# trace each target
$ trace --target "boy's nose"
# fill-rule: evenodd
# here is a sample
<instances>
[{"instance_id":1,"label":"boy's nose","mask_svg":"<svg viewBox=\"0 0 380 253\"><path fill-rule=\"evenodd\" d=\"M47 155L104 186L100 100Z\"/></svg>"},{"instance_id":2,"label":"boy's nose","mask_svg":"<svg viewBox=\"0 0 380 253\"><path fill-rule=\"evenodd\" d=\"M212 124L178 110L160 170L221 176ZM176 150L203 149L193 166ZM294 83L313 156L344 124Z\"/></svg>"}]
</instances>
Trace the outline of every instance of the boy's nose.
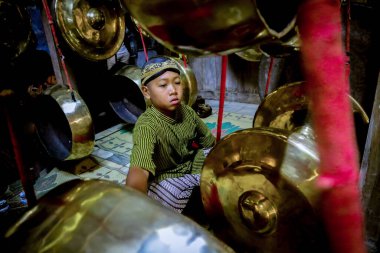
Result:
<instances>
[{"instance_id":1,"label":"boy's nose","mask_svg":"<svg viewBox=\"0 0 380 253\"><path fill-rule=\"evenodd\" d=\"M169 86L170 91L169 89L169 94L171 95L176 94L177 91L175 86L172 84Z\"/></svg>"}]
</instances>

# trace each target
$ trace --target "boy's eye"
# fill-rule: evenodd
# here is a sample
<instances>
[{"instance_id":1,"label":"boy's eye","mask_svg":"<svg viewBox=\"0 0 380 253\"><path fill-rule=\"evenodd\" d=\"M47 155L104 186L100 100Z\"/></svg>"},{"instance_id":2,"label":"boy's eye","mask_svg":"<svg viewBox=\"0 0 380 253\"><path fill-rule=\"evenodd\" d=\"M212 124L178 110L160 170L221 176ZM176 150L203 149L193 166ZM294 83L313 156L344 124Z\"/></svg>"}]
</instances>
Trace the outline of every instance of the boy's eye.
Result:
<instances>
[{"instance_id":1,"label":"boy's eye","mask_svg":"<svg viewBox=\"0 0 380 253\"><path fill-rule=\"evenodd\" d=\"M159 87L164 87L168 84L162 83L164 84L159 84Z\"/></svg>"}]
</instances>

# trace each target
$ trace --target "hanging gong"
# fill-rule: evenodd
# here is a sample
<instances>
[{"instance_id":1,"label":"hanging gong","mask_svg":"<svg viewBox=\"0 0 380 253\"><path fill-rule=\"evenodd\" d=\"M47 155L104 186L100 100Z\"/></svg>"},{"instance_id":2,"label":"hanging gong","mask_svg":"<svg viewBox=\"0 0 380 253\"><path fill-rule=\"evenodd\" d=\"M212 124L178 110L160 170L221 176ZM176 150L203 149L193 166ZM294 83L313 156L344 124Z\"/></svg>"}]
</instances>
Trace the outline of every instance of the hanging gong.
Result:
<instances>
[{"instance_id":1,"label":"hanging gong","mask_svg":"<svg viewBox=\"0 0 380 253\"><path fill-rule=\"evenodd\" d=\"M91 115L85 102L76 91L67 88L61 85L57 84L46 89L43 95L36 98L34 117L38 136L48 155L58 160L73 160L83 158L89 155L93 150L95 143L95 136L92 119Z\"/></svg>"},{"instance_id":2,"label":"hanging gong","mask_svg":"<svg viewBox=\"0 0 380 253\"><path fill-rule=\"evenodd\" d=\"M130 188L118 185L111 182L98 180L88 180L84 181L76 179L58 186L40 199L38 205L30 210L13 226L9 229L5 236L11 252L26 253L48 252L63 253L81 253L85 252L100 253L110 252L153 253L175 253L180 252L203 253L233 253L232 249L193 221L182 215L171 211L145 195Z\"/></svg>"},{"instance_id":3,"label":"hanging gong","mask_svg":"<svg viewBox=\"0 0 380 253\"><path fill-rule=\"evenodd\" d=\"M10 1L0 0L0 30L2 34L0 37L0 60L6 62L12 61L25 51L32 42L33 40L33 33L30 18L28 14L24 8L16 4L15 1Z\"/></svg>"},{"instance_id":4,"label":"hanging gong","mask_svg":"<svg viewBox=\"0 0 380 253\"><path fill-rule=\"evenodd\" d=\"M305 124L308 111L308 104L309 104L306 93L305 82L295 82L293 83L287 84L278 88L269 94L260 104L255 114L253 121L253 127L270 127L289 130L291 131ZM369 119L365 111L353 97L349 95L350 100L352 105L352 109L355 114L359 115L362 120L365 124L369 124Z\"/></svg>"},{"instance_id":5,"label":"hanging gong","mask_svg":"<svg viewBox=\"0 0 380 253\"><path fill-rule=\"evenodd\" d=\"M56 0L54 5L56 21L64 39L72 50L88 60L97 61L108 59L118 51L123 42L125 31L125 22L121 7L119 5L118 1L82 0Z\"/></svg>"},{"instance_id":6,"label":"hanging gong","mask_svg":"<svg viewBox=\"0 0 380 253\"><path fill-rule=\"evenodd\" d=\"M320 194L315 185L315 181L318 176L318 170L319 160L313 145L306 145L302 142L305 138L293 138L289 142L289 132L281 129L265 128L254 128L238 131L228 135L215 145L206 158L204 164L201 177L201 190L202 200L207 214L211 220L211 226L217 237L226 242L238 252L277 253L326 252L326 244L317 205Z\"/></svg>"},{"instance_id":7,"label":"hanging gong","mask_svg":"<svg viewBox=\"0 0 380 253\"><path fill-rule=\"evenodd\" d=\"M145 99L141 90L141 70L139 67L132 65L126 65L120 69L110 78L109 83L109 88L107 92L108 94L107 98L112 109L121 119L127 123L134 124L136 123L138 117L144 112L146 108L146 104Z\"/></svg>"},{"instance_id":8,"label":"hanging gong","mask_svg":"<svg viewBox=\"0 0 380 253\"><path fill-rule=\"evenodd\" d=\"M131 14L148 33L160 43L169 49L177 52L192 55L228 54L239 51L245 48L261 42L283 37L294 27L296 21L296 17L299 1L258 0L254 1L248 0L215 0L203 1L185 0L181 1L173 0L159 0L155 1L133 0L122 0L121 2Z\"/></svg>"}]
</instances>

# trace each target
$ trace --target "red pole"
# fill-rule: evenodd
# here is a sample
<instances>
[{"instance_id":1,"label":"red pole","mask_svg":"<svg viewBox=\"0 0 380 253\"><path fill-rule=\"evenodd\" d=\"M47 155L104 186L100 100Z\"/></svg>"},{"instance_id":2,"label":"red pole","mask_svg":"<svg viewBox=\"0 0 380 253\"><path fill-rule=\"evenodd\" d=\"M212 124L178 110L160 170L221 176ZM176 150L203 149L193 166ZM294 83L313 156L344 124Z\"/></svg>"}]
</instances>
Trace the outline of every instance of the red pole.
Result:
<instances>
[{"instance_id":1,"label":"red pole","mask_svg":"<svg viewBox=\"0 0 380 253\"><path fill-rule=\"evenodd\" d=\"M317 139L317 145L320 156L320 176L316 185L322 189L321 202L321 211L330 242L332 252L339 253L362 253L366 252L364 244L364 232L362 212L358 182L359 163L354 128L353 116L348 95L350 86L345 71L345 56L342 35L340 4L340 0L307 0L302 3L298 11L298 24L302 42L301 53L304 63L304 70L308 93L311 103L312 120Z\"/></svg>"},{"instance_id":2,"label":"red pole","mask_svg":"<svg viewBox=\"0 0 380 253\"><path fill-rule=\"evenodd\" d=\"M24 161L20 145L19 144L19 139L14 128L13 119L13 117L9 114L8 109L9 108L4 108L4 112L7 123L9 133L11 142L13 147L13 151L15 158L16 164L20 178L21 183L23 187L29 207L33 207L37 204L37 200L34 189L33 184L30 179L26 172L27 170L25 167Z\"/></svg>"},{"instance_id":3,"label":"red pole","mask_svg":"<svg viewBox=\"0 0 380 253\"><path fill-rule=\"evenodd\" d=\"M265 92L264 97L268 95L269 87L271 76L271 75L273 64L274 61L272 56L270 56L270 63L268 72L267 76L267 80L265 88Z\"/></svg>"},{"instance_id":4,"label":"red pole","mask_svg":"<svg viewBox=\"0 0 380 253\"><path fill-rule=\"evenodd\" d=\"M226 84L226 77L227 69L228 57L226 56L222 56L221 75L220 93L219 106L218 117L217 128L217 132L216 141L219 141L221 137L222 124L224 105L225 94Z\"/></svg>"}]
</instances>

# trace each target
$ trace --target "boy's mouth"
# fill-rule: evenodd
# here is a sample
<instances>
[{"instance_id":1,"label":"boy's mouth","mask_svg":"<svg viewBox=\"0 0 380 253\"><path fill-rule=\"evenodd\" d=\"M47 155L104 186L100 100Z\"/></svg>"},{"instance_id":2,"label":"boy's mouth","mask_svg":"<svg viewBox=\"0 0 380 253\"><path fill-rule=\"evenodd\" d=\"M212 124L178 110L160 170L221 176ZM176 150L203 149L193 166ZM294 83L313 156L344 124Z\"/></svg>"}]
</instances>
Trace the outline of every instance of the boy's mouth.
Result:
<instances>
[{"instance_id":1,"label":"boy's mouth","mask_svg":"<svg viewBox=\"0 0 380 253\"><path fill-rule=\"evenodd\" d=\"M175 98L170 100L170 104L175 105L179 103L180 102L178 98Z\"/></svg>"}]
</instances>

